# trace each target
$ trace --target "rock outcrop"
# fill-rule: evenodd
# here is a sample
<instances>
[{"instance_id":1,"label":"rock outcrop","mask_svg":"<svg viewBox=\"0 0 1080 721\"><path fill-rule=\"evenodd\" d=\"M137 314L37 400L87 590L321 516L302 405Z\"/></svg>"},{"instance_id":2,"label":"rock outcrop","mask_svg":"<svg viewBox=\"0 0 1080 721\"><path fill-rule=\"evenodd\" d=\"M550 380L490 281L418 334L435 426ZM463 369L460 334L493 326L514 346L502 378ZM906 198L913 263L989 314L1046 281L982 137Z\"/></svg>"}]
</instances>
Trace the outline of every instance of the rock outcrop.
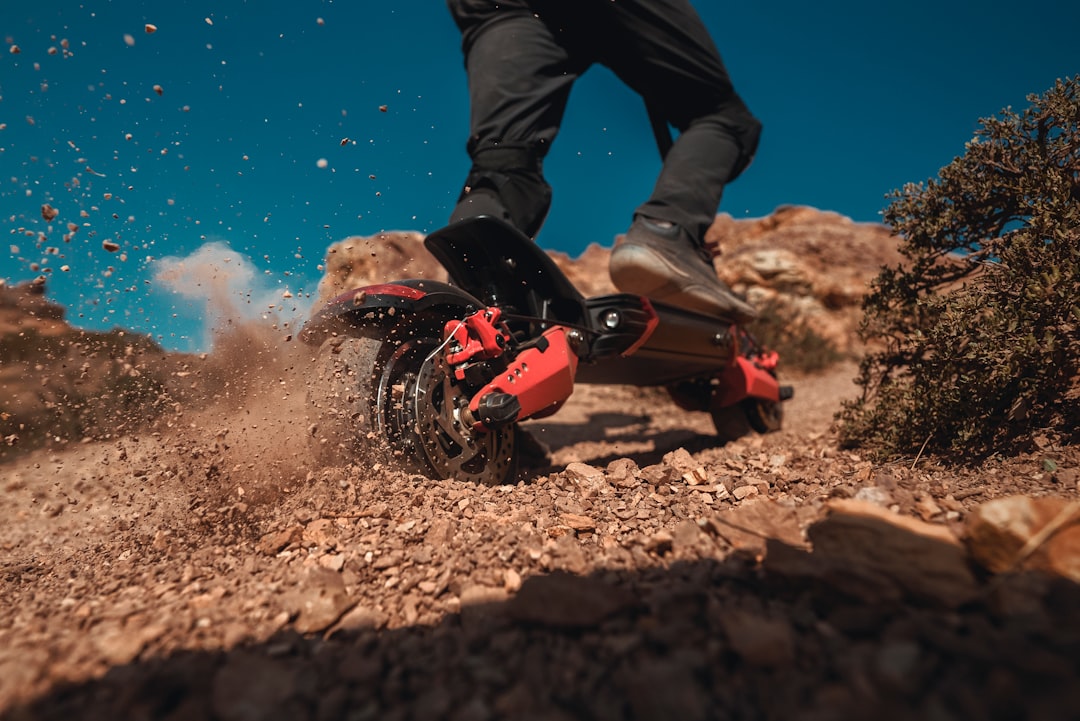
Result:
<instances>
[{"instance_id":1,"label":"rock outcrop","mask_svg":"<svg viewBox=\"0 0 1080 721\"><path fill-rule=\"evenodd\" d=\"M65 319L65 309L47 299L43 281L0 287L0 460L20 449L24 450L49 440L78 440L85 437L111 437L155 415L160 410L162 393L172 370L165 361L168 356L153 340L117 328L105 333L75 329Z\"/></svg>"},{"instance_id":2,"label":"rock outcrop","mask_svg":"<svg viewBox=\"0 0 1080 721\"><path fill-rule=\"evenodd\" d=\"M417 232L395 231L379 233L371 236L352 236L331 245L327 250L324 275L319 284L315 310L336 296L353 288L407 278L429 278L435 280L446 281L446 271L423 245L424 236Z\"/></svg>"},{"instance_id":3,"label":"rock outcrop","mask_svg":"<svg viewBox=\"0 0 1080 721\"><path fill-rule=\"evenodd\" d=\"M723 252L717 262L719 276L737 291L745 293L751 302L758 307L774 306L788 317L802 321L840 350L847 351L854 347L854 330L859 320L861 303L870 283L883 265L895 265L901 260L896 241L887 226L870 223L857 223L839 214L806 207L787 206L762 219L736 220L726 214L719 215L707 234L707 240L717 242Z\"/></svg>"}]
</instances>

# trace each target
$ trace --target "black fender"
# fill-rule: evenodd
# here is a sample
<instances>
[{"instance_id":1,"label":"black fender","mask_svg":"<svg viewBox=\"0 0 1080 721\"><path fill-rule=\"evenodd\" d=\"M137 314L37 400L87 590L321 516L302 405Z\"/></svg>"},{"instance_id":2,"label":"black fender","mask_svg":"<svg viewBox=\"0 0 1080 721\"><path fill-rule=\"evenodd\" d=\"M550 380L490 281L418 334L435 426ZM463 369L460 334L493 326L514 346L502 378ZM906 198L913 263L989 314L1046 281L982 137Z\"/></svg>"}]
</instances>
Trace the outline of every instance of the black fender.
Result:
<instances>
[{"instance_id":1,"label":"black fender","mask_svg":"<svg viewBox=\"0 0 1080 721\"><path fill-rule=\"evenodd\" d=\"M483 215L462 220L432 233L425 238L425 247L447 270L451 281L484 301L486 306L499 306L507 312L524 314L555 322L580 325L587 322L587 312L584 299L551 258L517 228L499 218Z\"/></svg>"},{"instance_id":2,"label":"black fender","mask_svg":"<svg viewBox=\"0 0 1080 721\"><path fill-rule=\"evenodd\" d=\"M420 279L406 279L353 289L333 298L305 323L299 334L299 339L306 344L319 346L331 335L353 334L369 329L385 330L401 324L428 323L438 328L449 319L464 317L484 307L480 301L462 289L439 281Z\"/></svg>"}]
</instances>

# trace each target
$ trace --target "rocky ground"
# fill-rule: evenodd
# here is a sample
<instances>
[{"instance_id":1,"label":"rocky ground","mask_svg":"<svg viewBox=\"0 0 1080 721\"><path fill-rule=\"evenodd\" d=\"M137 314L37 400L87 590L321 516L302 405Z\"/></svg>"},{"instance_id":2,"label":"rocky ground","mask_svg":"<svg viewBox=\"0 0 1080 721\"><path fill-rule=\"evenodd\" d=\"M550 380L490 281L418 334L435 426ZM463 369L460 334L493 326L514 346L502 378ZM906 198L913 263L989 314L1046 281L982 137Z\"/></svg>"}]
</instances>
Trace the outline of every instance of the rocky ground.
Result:
<instances>
[{"instance_id":1,"label":"rocky ground","mask_svg":"<svg viewBox=\"0 0 1080 721\"><path fill-rule=\"evenodd\" d=\"M550 454L513 486L485 487L402 474L381 466L316 468L308 455L303 385L311 351L253 333L225 339L208 358L170 359L163 377L171 402L152 418L123 428L10 449L0 462L0 716L5 718L426 719L711 719L1080 719L1080 526L1080 449L1047 445L1015 458L992 457L972 466L924 456L877 464L838 446L831 419L841 400L856 393L850 361L814 374L785 374L796 389L781 432L716 445L708 415L680 412L660 390L581 386L561 413L527 426ZM240 376L224 373L230 356L247 359Z\"/></svg>"}]
</instances>

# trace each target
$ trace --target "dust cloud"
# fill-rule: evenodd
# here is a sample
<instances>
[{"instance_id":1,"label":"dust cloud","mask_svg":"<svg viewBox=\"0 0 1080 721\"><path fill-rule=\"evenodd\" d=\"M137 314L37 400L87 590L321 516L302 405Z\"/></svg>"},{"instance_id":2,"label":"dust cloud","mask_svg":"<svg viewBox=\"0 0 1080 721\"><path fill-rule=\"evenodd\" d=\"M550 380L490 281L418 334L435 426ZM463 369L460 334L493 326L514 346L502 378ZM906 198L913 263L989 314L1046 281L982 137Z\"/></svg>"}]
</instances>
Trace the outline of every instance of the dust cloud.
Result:
<instances>
[{"instance_id":1,"label":"dust cloud","mask_svg":"<svg viewBox=\"0 0 1080 721\"><path fill-rule=\"evenodd\" d=\"M205 348L224 327L235 323L267 321L270 328L282 330L286 334L301 324L310 310L313 301L298 291L294 293L289 287L262 274L250 258L234 250L224 241L211 241L202 245L187 256L167 256L155 262L154 281L161 290L168 291L203 307Z\"/></svg>"},{"instance_id":2,"label":"dust cloud","mask_svg":"<svg viewBox=\"0 0 1080 721\"><path fill-rule=\"evenodd\" d=\"M180 408L187 406L182 422L176 424L175 437L207 447L218 460L214 471L239 499L252 500L254 496L271 497L311 469L306 443L306 408L305 379L312 352L293 338L307 316L311 301L261 274L251 259L219 241L207 242L185 257L164 257L156 263L154 282L188 300L203 305L204 342L211 352L194 357L184 385L176 391Z\"/></svg>"}]
</instances>

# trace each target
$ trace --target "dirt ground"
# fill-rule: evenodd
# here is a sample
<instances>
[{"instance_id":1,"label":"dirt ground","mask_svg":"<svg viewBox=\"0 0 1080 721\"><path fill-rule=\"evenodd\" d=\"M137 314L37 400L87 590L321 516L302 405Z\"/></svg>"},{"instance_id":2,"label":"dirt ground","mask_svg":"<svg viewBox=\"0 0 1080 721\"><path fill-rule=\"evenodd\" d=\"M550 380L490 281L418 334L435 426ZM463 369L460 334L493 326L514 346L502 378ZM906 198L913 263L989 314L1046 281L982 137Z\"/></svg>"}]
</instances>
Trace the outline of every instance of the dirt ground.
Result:
<instances>
[{"instance_id":1,"label":"dirt ground","mask_svg":"<svg viewBox=\"0 0 1080 721\"><path fill-rule=\"evenodd\" d=\"M942 570L953 546L920 545L928 536L903 536L907 557L900 566L880 565L876 550L896 537L822 525L831 504L844 500L951 533L983 502L1015 494L1076 498L1080 451L1048 447L1021 458L992 458L972 468L927 457L877 465L837 446L831 422L841 400L855 393L853 364L789 380L796 388L782 431L716 446L709 416L680 412L660 391L581 386L560 414L527 425L551 455L515 486L485 487L406 475L380 467L314 468L307 451L303 385L305 350L293 350L264 367L257 382L219 387L213 403L179 403L150 426L102 441L60 443L4 461L0 502L0 716L12 719L572 719L1060 719L1080 717L1080 587L1058 577L1030 574L993 577L977 568ZM878 559L860 567L855 551Z\"/></svg>"},{"instance_id":2,"label":"dirt ground","mask_svg":"<svg viewBox=\"0 0 1080 721\"><path fill-rule=\"evenodd\" d=\"M880 464L838 447L832 416L857 390L851 361L812 375L780 374L796 388L781 431L718 445L709 416L679 411L662 390L581 385L559 414L524 425L545 450L515 485L488 487L408 475L379 464L317 468L309 452L305 393L313 352L266 329L233 327L205 357L171 355L118 331L95 338L69 327L42 287L0 290L0 718L9 719L541 719L1047 719L1080 719L1080 525L1043 531L1074 516L1080 493L1080 449L1045 444L1020 457L992 457L970 466L945 458L911 457ZM779 303L844 352L851 350L860 299L876 269L897 257L888 229L794 206L759 220L716 219L727 281L761 306ZM417 252L418 234L343 240L328 251L326 293L375 281L390 272L427 278L438 271ZM592 246L580 259L555 258L584 293L603 293L607 250ZM989 516L1016 535L979 535Z\"/></svg>"}]
</instances>

